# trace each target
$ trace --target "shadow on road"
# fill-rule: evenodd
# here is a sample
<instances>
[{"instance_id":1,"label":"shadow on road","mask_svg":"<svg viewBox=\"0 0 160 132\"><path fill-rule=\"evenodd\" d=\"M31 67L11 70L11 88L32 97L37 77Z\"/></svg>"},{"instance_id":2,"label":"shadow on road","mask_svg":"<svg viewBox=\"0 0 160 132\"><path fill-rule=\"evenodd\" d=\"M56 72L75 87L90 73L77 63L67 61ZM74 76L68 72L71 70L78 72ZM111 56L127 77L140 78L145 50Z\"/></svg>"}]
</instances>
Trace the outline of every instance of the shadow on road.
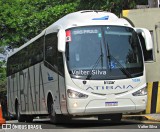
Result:
<instances>
[{"instance_id":1,"label":"shadow on road","mask_svg":"<svg viewBox=\"0 0 160 132\"><path fill-rule=\"evenodd\" d=\"M51 124L48 119L48 121L36 121L36 120L32 123L37 124L41 124L43 128L44 129L61 128L67 128L69 129L74 128L78 129L77 128L93 129L95 128L97 129L102 128L100 129L106 128L104 129L108 128L112 129L127 128L135 128L136 125L136 129L138 124L142 124L143 123L139 121L137 122L138 121L128 120L122 120L122 121L118 123L112 122L109 120L104 120L88 119L74 119L70 120L66 121L68 122L56 124Z\"/></svg>"}]
</instances>

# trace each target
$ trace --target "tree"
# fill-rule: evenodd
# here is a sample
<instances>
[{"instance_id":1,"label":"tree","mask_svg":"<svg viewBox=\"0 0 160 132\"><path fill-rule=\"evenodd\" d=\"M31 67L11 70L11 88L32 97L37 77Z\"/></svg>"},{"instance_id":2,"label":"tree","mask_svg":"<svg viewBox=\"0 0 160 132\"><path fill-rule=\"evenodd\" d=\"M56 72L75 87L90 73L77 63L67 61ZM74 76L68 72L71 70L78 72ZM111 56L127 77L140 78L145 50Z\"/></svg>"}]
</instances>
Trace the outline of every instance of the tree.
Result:
<instances>
[{"instance_id":1,"label":"tree","mask_svg":"<svg viewBox=\"0 0 160 132\"><path fill-rule=\"evenodd\" d=\"M94 10L104 10L112 12L117 14L118 16L122 11L124 9L128 9L135 8L136 4L136 0L80 0L80 3L78 8L80 9L87 10L89 9Z\"/></svg>"},{"instance_id":2,"label":"tree","mask_svg":"<svg viewBox=\"0 0 160 132\"><path fill-rule=\"evenodd\" d=\"M3 67L2 66L4 62L0 62L0 102L3 107L2 106L3 110L3 113L5 117L7 113L6 110L7 112L6 106L7 108L7 102L6 101L7 97L6 99L7 90L6 85L7 87L6 82L6 69L7 68Z\"/></svg>"},{"instance_id":3,"label":"tree","mask_svg":"<svg viewBox=\"0 0 160 132\"><path fill-rule=\"evenodd\" d=\"M0 33L1 31L0 38L1 38L0 45L10 45L13 47L18 47L20 46L38 34L47 27L58 19L66 14L67 14L76 10L77 3L75 2L71 2L71 0L66 0L67 4L61 0L60 1L56 0L40 0L42 1L36 0L24 0L26 1L18 0L1 0L0 3L1 6L0 11Z\"/></svg>"}]
</instances>

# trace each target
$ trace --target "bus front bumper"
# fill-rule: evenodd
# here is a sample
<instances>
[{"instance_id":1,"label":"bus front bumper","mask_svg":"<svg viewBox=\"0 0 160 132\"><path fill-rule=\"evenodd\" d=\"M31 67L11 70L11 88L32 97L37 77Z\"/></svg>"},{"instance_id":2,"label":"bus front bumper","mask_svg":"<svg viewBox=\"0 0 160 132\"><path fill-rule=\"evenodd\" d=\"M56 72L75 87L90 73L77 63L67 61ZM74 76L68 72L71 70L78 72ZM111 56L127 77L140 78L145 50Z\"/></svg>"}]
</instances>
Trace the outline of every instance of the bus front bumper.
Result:
<instances>
[{"instance_id":1,"label":"bus front bumper","mask_svg":"<svg viewBox=\"0 0 160 132\"><path fill-rule=\"evenodd\" d=\"M136 102L134 102L130 99L122 99L110 100L98 99L96 100L92 100L85 104L85 101L81 102L82 101L75 101L69 105L68 106L68 110L69 114L74 115L97 115L101 114L118 113L124 113L122 114L135 113L140 112L145 110L146 106L146 101L145 99L139 100Z\"/></svg>"}]
</instances>

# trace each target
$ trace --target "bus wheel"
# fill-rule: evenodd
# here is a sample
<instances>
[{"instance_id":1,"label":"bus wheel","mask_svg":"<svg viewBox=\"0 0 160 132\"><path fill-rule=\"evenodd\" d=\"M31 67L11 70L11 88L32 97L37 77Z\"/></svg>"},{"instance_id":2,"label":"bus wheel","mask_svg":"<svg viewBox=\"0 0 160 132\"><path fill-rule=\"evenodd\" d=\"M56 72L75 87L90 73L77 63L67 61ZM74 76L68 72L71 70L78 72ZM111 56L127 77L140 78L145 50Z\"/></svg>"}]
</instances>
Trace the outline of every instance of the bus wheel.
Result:
<instances>
[{"instance_id":1,"label":"bus wheel","mask_svg":"<svg viewBox=\"0 0 160 132\"><path fill-rule=\"evenodd\" d=\"M18 121L21 122L25 122L25 117L22 115L20 113L19 109L20 109L17 101L16 106L16 116Z\"/></svg>"},{"instance_id":2,"label":"bus wheel","mask_svg":"<svg viewBox=\"0 0 160 132\"><path fill-rule=\"evenodd\" d=\"M72 117L61 115L63 114L56 114L56 112L55 112L53 103L52 104L51 103L49 107L48 111L49 109L50 122L54 124L63 123L67 122L72 119L70 118Z\"/></svg>"},{"instance_id":3,"label":"bus wheel","mask_svg":"<svg viewBox=\"0 0 160 132\"><path fill-rule=\"evenodd\" d=\"M32 122L33 120L33 116L29 115L27 115L25 120L27 121L25 122Z\"/></svg>"},{"instance_id":4,"label":"bus wheel","mask_svg":"<svg viewBox=\"0 0 160 132\"><path fill-rule=\"evenodd\" d=\"M109 119L113 122L120 122L122 118L122 114L120 113L116 114L112 114L100 115L98 116L98 120L102 120Z\"/></svg>"},{"instance_id":5,"label":"bus wheel","mask_svg":"<svg viewBox=\"0 0 160 132\"><path fill-rule=\"evenodd\" d=\"M52 102L49 107L49 110L50 122L55 124L58 123L58 116L55 111L54 108L54 104Z\"/></svg>"},{"instance_id":6,"label":"bus wheel","mask_svg":"<svg viewBox=\"0 0 160 132\"><path fill-rule=\"evenodd\" d=\"M122 117L122 114L113 114L110 119L111 119L112 122L117 122L117 123L121 121Z\"/></svg>"}]
</instances>

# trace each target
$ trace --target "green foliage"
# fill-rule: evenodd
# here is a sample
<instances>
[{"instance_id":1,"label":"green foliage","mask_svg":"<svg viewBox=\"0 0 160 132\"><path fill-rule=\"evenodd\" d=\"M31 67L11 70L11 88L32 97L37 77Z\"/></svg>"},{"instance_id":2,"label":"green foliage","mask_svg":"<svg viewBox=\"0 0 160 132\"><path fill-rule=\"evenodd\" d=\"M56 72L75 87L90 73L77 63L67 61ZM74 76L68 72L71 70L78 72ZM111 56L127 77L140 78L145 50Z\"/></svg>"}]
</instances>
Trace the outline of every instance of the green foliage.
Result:
<instances>
[{"instance_id":1,"label":"green foliage","mask_svg":"<svg viewBox=\"0 0 160 132\"><path fill-rule=\"evenodd\" d=\"M11 45L14 47L18 47L41 32L44 29L61 17L66 14L67 14L76 10L76 6L77 6L76 2L72 3L68 1L68 3L67 4L62 1L52 0L40 0L42 1L36 0L4 0L6 1L1 0L0 3L1 6L0 11L0 22L0 33L1 31L0 38L1 38L0 45Z\"/></svg>"},{"instance_id":2,"label":"green foliage","mask_svg":"<svg viewBox=\"0 0 160 132\"><path fill-rule=\"evenodd\" d=\"M148 4L148 0L136 0L134 1L138 4L136 5L147 5Z\"/></svg>"},{"instance_id":3,"label":"green foliage","mask_svg":"<svg viewBox=\"0 0 160 132\"><path fill-rule=\"evenodd\" d=\"M6 95L6 69L7 68L3 67L5 62L1 62L0 60L0 94L5 95Z\"/></svg>"},{"instance_id":4,"label":"green foliage","mask_svg":"<svg viewBox=\"0 0 160 132\"><path fill-rule=\"evenodd\" d=\"M135 0L81 0L79 5L79 9L88 10L88 9L93 10L104 10L112 12L117 14L118 15L120 14L123 9L128 9L135 8L136 5Z\"/></svg>"},{"instance_id":5,"label":"green foliage","mask_svg":"<svg viewBox=\"0 0 160 132\"><path fill-rule=\"evenodd\" d=\"M6 76L6 71L5 67L1 67L4 65L4 62L0 62L0 80L3 81L5 80Z\"/></svg>"}]
</instances>

